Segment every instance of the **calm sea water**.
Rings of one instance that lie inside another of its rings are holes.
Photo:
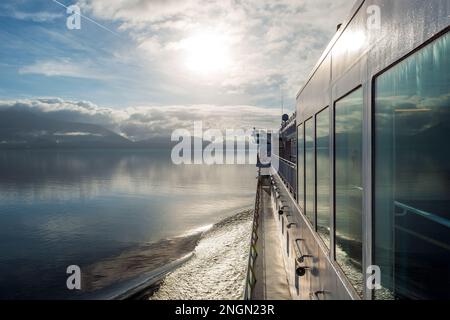
[[[98,150],[94,151],[1,151],[0,156],[0,299],[27,298],[74,298],[75,293],[66,290],[66,268],[70,265],[89,266],[147,244],[185,235],[252,207],[254,199],[256,182],[256,169],[252,166],[176,166],[171,163],[169,152],[116,150],[112,151]]]

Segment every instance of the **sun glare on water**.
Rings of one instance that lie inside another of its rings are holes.
[[[194,35],[184,40],[183,48],[184,48],[186,55],[186,65],[189,70],[198,74],[209,75],[227,71],[231,64],[229,42],[226,36],[220,34],[215,32],[203,32]]]

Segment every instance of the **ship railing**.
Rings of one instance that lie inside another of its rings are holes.
[[[288,188],[293,195],[296,196],[297,182],[296,184],[297,174],[297,168],[296,164],[278,156],[279,155],[273,154],[273,156],[277,158],[279,160],[278,163],[278,173],[279,175],[282,179],[284,183]]]
[[[262,185],[261,184],[261,177],[259,174],[258,178],[258,182],[255,203],[254,215],[252,229],[251,233],[250,248],[246,279],[245,286],[244,300],[251,300],[256,283],[255,266],[256,259],[258,255],[257,248],[258,235],[259,221],[260,210],[261,192]]]
[[[418,209],[397,201],[394,201],[395,208],[400,212],[395,215],[399,217],[404,216],[405,216],[409,214],[417,215],[430,221],[432,221],[440,225],[445,227],[450,228],[450,221],[435,214]]]

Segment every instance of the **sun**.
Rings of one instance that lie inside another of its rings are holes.
[[[195,34],[183,41],[183,49],[185,50],[186,58],[185,62],[188,69],[198,74],[209,75],[227,71],[231,64],[229,41],[226,36],[217,32],[208,31]]]

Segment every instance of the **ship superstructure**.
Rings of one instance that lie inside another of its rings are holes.
[[[361,0],[356,3],[347,22],[342,25],[314,68],[306,84],[298,93],[296,115],[283,118],[278,147],[272,147],[272,170],[260,169],[245,299],[312,299],[316,300],[349,299],[448,299],[450,279],[450,151],[448,139],[450,135],[450,4],[448,0],[413,1]]]

